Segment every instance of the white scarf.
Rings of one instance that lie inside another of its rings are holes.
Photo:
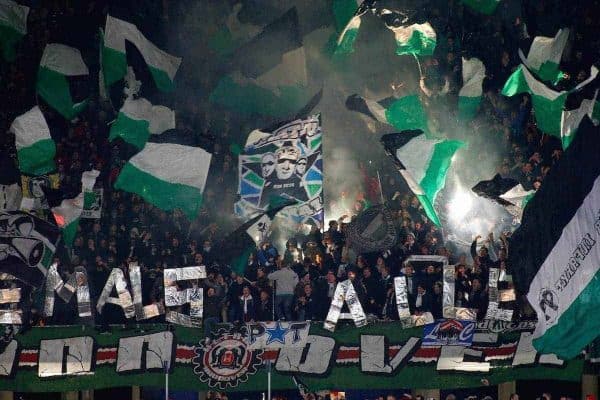
[[[241,296],[240,299],[244,302],[243,309],[244,314],[247,314],[248,312],[248,303],[253,299],[252,296],[253,295],[248,295],[248,297]]]

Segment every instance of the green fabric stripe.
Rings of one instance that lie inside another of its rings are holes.
[[[228,28],[224,26],[213,35],[213,36],[209,38],[208,45],[212,50],[220,56],[226,56],[232,54],[237,47],[238,49],[240,42],[234,40]]]
[[[70,86],[68,80],[64,75],[41,66],[38,70],[36,89],[37,93],[53,108],[68,120],[71,120],[86,108],[87,104],[87,100],[76,105],[73,101],[70,91]]]
[[[345,33],[339,45],[337,45],[334,51],[334,54],[348,54],[354,52],[354,43],[358,35],[359,29],[348,29]]]
[[[418,30],[414,30],[407,43],[403,43],[397,42],[397,46],[396,55],[416,55],[429,56],[433,55],[436,45],[436,40],[425,36],[422,32]]]
[[[427,118],[423,107],[417,95],[411,95],[400,98],[392,103],[385,112],[386,119],[389,124],[400,130],[421,129],[427,132]]]
[[[321,145],[322,141],[322,136],[318,136],[318,137],[312,140],[311,139],[310,145],[311,149],[315,149]]]
[[[104,78],[104,82],[107,87],[124,78],[127,72],[127,63],[126,54],[125,54],[104,46],[102,56]],[[151,66],[147,64],[149,70],[158,89],[166,92],[174,90],[175,86],[173,81],[169,77],[166,72]]]
[[[539,338],[533,340],[534,347],[541,353],[554,353],[562,359],[570,359],[578,355],[584,347],[597,337],[600,330],[600,318],[597,317],[597,298],[600,291],[600,270],[594,276],[588,285],[584,288],[576,299],[565,312],[563,312],[556,324],[546,331],[544,335]]]
[[[457,150],[463,146],[463,142],[453,140],[449,140],[436,144],[424,177],[419,184],[427,197],[431,203],[431,209],[435,203],[435,200],[438,193],[445,185],[446,176],[451,164],[453,156]],[[439,225],[439,219],[436,223],[434,218],[433,220],[436,225]]]
[[[55,142],[51,139],[45,139],[37,142],[31,146],[20,149],[17,154],[19,163],[19,169],[24,173],[28,175],[42,175],[55,170],[56,166],[54,160],[56,149]]]
[[[244,176],[244,179],[258,186],[262,186],[264,183],[264,179],[259,176],[255,173],[251,171],[249,173]]]
[[[429,219],[437,226],[441,226],[441,223],[433,205],[426,195],[416,195],[417,198],[423,207],[426,214]]]
[[[70,247],[71,247],[76,236],[80,220],[80,218],[77,218],[70,223],[66,224],[64,228],[62,228],[62,235],[65,246]]]
[[[502,91],[503,95],[510,97],[516,94],[525,93],[529,93],[532,98],[532,102],[538,128],[543,132],[560,138],[560,131],[562,111],[568,93],[564,93],[555,100],[550,100],[546,98],[532,94],[527,83],[522,71],[521,65],[508,79]]]
[[[150,137],[149,126],[149,121],[143,120],[134,120],[121,112],[112,126],[110,130],[109,141],[113,142],[116,138],[120,138],[126,142],[129,143],[139,149],[142,149]]]
[[[473,119],[476,115],[481,101],[481,97],[466,97],[460,96],[458,100],[458,115],[459,119],[465,121],[469,121]]]
[[[16,47],[18,43],[23,37],[24,35],[20,32],[8,26],[4,25],[0,25],[0,50],[5,61],[11,62],[15,60],[16,54]]]
[[[496,0],[462,0],[462,3],[474,10],[484,14],[489,15],[493,14],[497,7],[499,2]]]
[[[229,265],[232,271],[239,275],[244,275],[245,271],[248,261],[250,254],[257,248],[255,246],[249,247],[244,249],[241,254],[232,258]]]
[[[574,130],[570,132],[569,135],[565,135],[561,136],[562,147],[565,151],[569,146],[573,140],[577,132],[577,130]]]
[[[217,86],[210,95],[209,100],[212,102],[234,110],[241,114],[246,115],[257,114],[269,116],[285,116],[295,114],[298,110],[302,109],[310,97],[305,88],[292,86],[287,86],[281,87],[279,96],[269,90],[253,84],[249,84],[245,86],[239,85],[230,77],[225,77],[219,81]]]
[[[44,252],[41,260],[39,264],[40,264],[47,268],[52,264],[53,257],[56,250],[55,248],[52,248],[46,245],[44,245]]]
[[[126,163],[113,186],[116,188],[133,193],[137,193],[149,202],[164,210],[173,210],[179,207],[191,220],[195,219],[202,202],[202,193],[196,188],[190,186],[163,181],[135,167],[130,163]]]
[[[552,61],[548,60],[543,63],[540,67],[539,70],[535,71],[537,75],[541,80],[550,82],[555,85],[565,77],[562,71],[560,71],[558,64]]]
[[[356,12],[357,8],[357,4],[356,0],[333,0],[332,7],[335,25],[336,30],[338,33],[343,31],[347,24],[353,17]]]
[[[90,209],[91,206],[95,203],[96,199],[96,193],[92,191],[85,191],[84,194],[84,200],[83,209],[85,210]]]

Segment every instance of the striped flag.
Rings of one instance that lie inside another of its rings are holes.
[[[519,182],[511,178],[502,178],[500,174],[497,174],[490,180],[481,181],[472,188],[473,192],[482,197],[488,198],[502,206],[514,217],[520,221],[522,217],[523,209],[536,192],[532,190],[527,191]]]
[[[174,79],[181,63],[181,58],[170,55],[156,46],[145,37],[135,25],[111,16],[107,14],[104,37],[104,45],[102,55],[102,68],[105,86],[109,86],[122,79],[127,75],[126,41],[131,42],[140,52],[149,69],[157,88],[163,91],[171,91],[174,87]]]
[[[22,173],[29,175],[42,175],[55,170],[56,166],[54,159],[56,152],[56,146],[54,141],[50,135],[50,131],[45,118],[38,106],[35,106],[29,111],[17,117],[11,125],[10,130],[15,136],[15,142],[19,166]]]
[[[87,106],[87,99],[79,102],[74,102],[72,94],[69,79],[72,77],[80,77],[89,75],[89,71],[78,49],[61,44],[53,43],[49,43],[45,48],[41,59],[37,77],[36,91],[45,102],[67,119],[70,120],[80,113]]]
[[[0,48],[3,58],[7,61],[13,61],[16,55],[15,52],[15,48],[18,43],[27,32],[27,19],[29,11],[29,7],[21,5],[11,0],[0,0]]]
[[[180,209],[191,219],[196,219],[201,203],[211,158],[211,154],[200,148],[168,143],[155,143],[149,142],[143,149],[129,160],[122,169],[115,183],[114,188],[138,194],[147,201],[164,210]]]
[[[163,106],[154,106],[147,100],[143,98],[134,99],[128,98],[119,112],[116,120],[111,127],[108,141],[112,141],[119,137],[139,149],[143,148],[151,134],[158,135],[168,130],[175,129],[176,125],[175,120],[175,112],[167,107]]]
[[[509,244],[509,262],[512,267],[516,288],[521,293],[527,293],[527,299],[537,313],[538,321],[533,337],[533,344],[539,353],[554,353],[565,360],[578,355],[584,347],[596,338],[600,329],[600,316],[597,311],[600,304],[600,210],[600,163],[597,158],[600,153],[600,128],[594,127],[589,119],[585,118],[571,144],[545,178],[543,184],[526,208],[521,225],[513,234]]]
[[[468,60],[463,57],[462,60],[462,67],[463,87],[459,90],[458,108],[459,118],[463,120],[471,120],[476,114],[481,102],[482,94],[482,86],[486,71],[484,64],[478,58],[472,58]]]
[[[541,80],[555,84],[563,78],[563,72],[559,70],[559,66],[564,48],[565,48],[569,34],[569,29],[565,28],[559,30],[554,38],[541,36],[535,37],[531,45],[527,58],[524,57],[523,52],[519,49],[519,55],[523,63]]]
[[[349,110],[356,111],[368,116],[377,121],[393,126],[399,130],[403,130],[420,129],[427,132],[427,118],[422,103],[417,95],[411,95],[398,98],[391,97],[380,101],[373,101],[355,94],[348,97],[346,101],[346,106]]]
[[[436,196],[445,185],[446,177],[456,151],[464,145],[461,141],[449,140],[437,140],[427,139],[422,131],[418,130],[399,132],[384,135],[381,140],[386,152],[394,161],[400,173],[411,190],[419,200],[425,211],[428,218],[438,226],[442,225],[434,207]]]
[[[432,56],[435,49],[437,37],[436,33],[428,21],[422,24],[414,24],[406,26],[400,26],[396,27],[392,26],[387,26],[394,33],[397,46],[396,55],[413,55]]]

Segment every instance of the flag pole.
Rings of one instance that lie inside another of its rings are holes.
[[[271,360],[268,360],[267,363],[268,370],[267,381],[267,400],[271,400],[272,399],[271,392]]]
[[[169,398],[169,386],[168,367],[168,361],[163,361],[163,366],[165,373],[165,400],[168,400]]]
[[[412,54],[416,61],[418,66],[420,77],[421,79],[423,76],[421,65],[418,59],[418,58],[415,53],[412,53]]]
[[[377,179],[378,179],[380,195],[381,199],[381,203],[382,205],[385,204],[384,197],[382,189],[382,187],[379,170],[377,170]]]

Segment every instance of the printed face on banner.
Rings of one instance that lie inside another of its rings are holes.
[[[281,198],[298,201],[297,205],[285,209],[279,214],[298,223],[314,222],[320,225],[323,217],[322,194],[322,156],[321,143],[322,133],[318,116],[313,116],[303,120],[296,120],[279,127],[271,134],[263,137],[246,147],[245,154],[239,156],[239,191],[240,199],[235,206],[235,213],[244,218],[249,218],[259,212],[267,209],[271,201]]]

